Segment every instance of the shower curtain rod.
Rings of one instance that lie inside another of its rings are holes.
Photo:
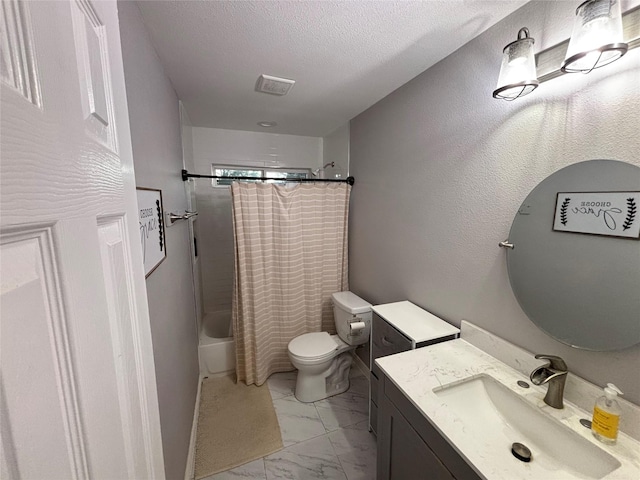
[[[350,176],[345,179],[324,179],[302,178],[295,178],[281,179],[265,177],[251,177],[229,176],[202,175],[189,173],[187,170],[183,169],[181,172],[183,181],[186,181],[190,178],[203,178],[235,180],[258,180],[267,181],[265,180],[274,181],[297,182],[338,182],[347,183],[353,186],[355,180],[353,176]]]

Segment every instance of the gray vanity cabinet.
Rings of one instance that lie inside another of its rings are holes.
[[[378,396],[377,480],[480,480],[480,476],[467,464],[419,411],[385,375],[381,373]]]
[[[379,380],[381,376],[381,371],[374,362],[376,358],[406,351],[412,349],[412,342],[378,315],[373,313],[371,341],[371,345],[372,365],[370,375],[370,427],[373,432],[377,434],[377,427],[376,422],[377,418],[379,393],[378,392]]]
[[[408,301],[372,306],[373,314],[370,341],[370,403],[369,420],[371,432],[377,433],[377,424],[379,404],[381,371],[375,363],[374,359],[457,338],[460,330]]]

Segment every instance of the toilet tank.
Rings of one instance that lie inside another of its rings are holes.
[[[372,313],[371,304],[349,291],[333,293],[332,298],[335,324],[337,332],[340,338],[349,345],[358,345],[366,343],[369,339],[371,328]]]

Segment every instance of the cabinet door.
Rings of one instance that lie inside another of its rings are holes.
[[[379,426],[378,441],[378,451],[377,480],[455,480],[452,475],[441,462],[403,416],[384,394],[380,394],[380,411],[378,419]]]

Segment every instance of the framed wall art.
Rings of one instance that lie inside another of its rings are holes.
[[[161,190],[141,187],[137,187],[137,192],[140,239],[143,253],[143,259],[145,274],[147,278],[159,265],[166,257],[165,231],[164,229],[162,197]]]

